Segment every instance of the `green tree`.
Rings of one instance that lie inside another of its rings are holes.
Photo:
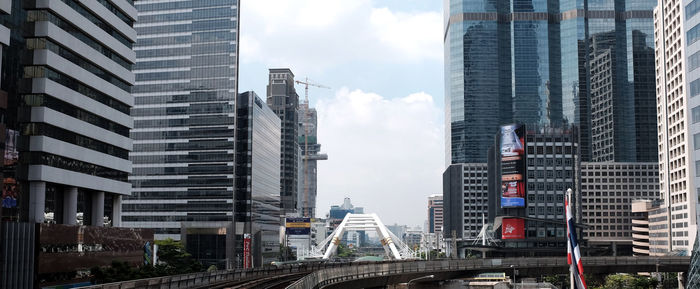
[[[609,275],[605,278],[605,282],[601,287],[597,287],[594,289],[654,289],[658,284],[658,280],[648,277],[636,275],[618,274],[613,275]]]
[[[156,240],[155,242],[158,246],[158,250],[157,254],[159,263],[162,263],[167,266],[165,269],[176,274],[181,274],[201,271],[204,269],[201,263],[194,259],[191,254],[186,251],[183,244],[170,238],[163,240]]]

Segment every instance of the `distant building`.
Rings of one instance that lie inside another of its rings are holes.
[[[350,198],[345,197],[342,205],[333,205],[330,210],[328,219],[330,230],[335,230],[340,224],[347,214],[363,214],[365,210],[361,207],[355,207],[351,202]],[[347,233],[345,237],[344,242],[354,242],[358,246],[362,245],[365,241],[365,231],[358,231],[356,232],[351,232]]]
[[[281,205],[282,213],[295,215],[297,212],[298,191],[299,187],[299,147],[298,138],[299,134],[298,129],[299,115],[299,97],[295,89],[294,75],[290,69],[284,68],[279,69],[270,69],[269,74],[269,83],[267,87],[267,104],[277,115],[281,121],[281,147],[282,151],[281,156],[280,186]]]
[[[402,237],[405,244],[409,246],[409,248],[414,249],[414,250],[421,247],[421,242],[423,239],[423,235],[424,235],[422,231],[418,229],[410,229],[406,231],[406,232]]]
[[[271,109],[253,91],[239,94],[237,107],[236,160],[236,174],[234,196],[234,227],[236,231],[235,244],[236,256],[240,256],[237,264],[241,264],[244,253],[243,239],[245,234],[251,235],[252,261],[253,267],[259,267],[276,260],[279,252],[280,216],[280,168],[279,164],[281,155],[281,121]]]
[[[657,198],[659,190],[658,177],[658,163],[595,163],[583,162],[581,166],[581,200],[582,222],[586,225],[582,237],[587,239],[589,245],[610,248],[605,254],[614,255],[631,255],[633,251],[633,222],[635,215],[631,209],[634,200],[642,199],[647,200]]]
[[[301,215],[307,217],[314,218],[316,209],[317,185],[317,161],[322,160],[328,160],[328,155],[320,153],[322,145],[318,143],[318,120],[316,108],[310,108],[308,103],[301,102],[299,112],[299,138],[298,142],[301,148],[302,162],[299,163],[303,173],[299,176],[299,183],[301,184],[299,192],[298,209]]]
[[[431,195],[428,199],[428,233],[442,233],[443,221],[443,199],[442,195]]]

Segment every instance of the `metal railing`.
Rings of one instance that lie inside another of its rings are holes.
[[[121,289],[142,288],[153,289],[168,288],[172,289],[189,288],[202,288],[240,281],[254,280],[267,277],[303,273],[308,274],[286,288],[296,289],[315,289],[328,285],[363,279],[397,275],[494,270],[504,271],[510,270],[514,267],[520,269],[532,269],[553,268],[564,269],[568,267],[566,258],[558,257],[540,258],[469,259],[425,261],[394,261],[372,262],[336,263],[316,263],[295,265],[278,268],[273,267],[239,270],[226,270],[169,276],[119,282],[81,287],[91,289]],[[690,262],[690,257],[583,257],[584,267],[593,269],[597,267],[604,268],[616,267],[619,272],[644,272],[643,268],[649,272],[657,270],[671,272],[680,268],[687,268],[679,271],[686,271]]]

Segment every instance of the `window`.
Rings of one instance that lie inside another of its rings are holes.
[[[690,89],[689,87],[690,95],[692,97],[696,96],[700,94],[700,79],[696,79],[690,83]]]
[[[700,39],[700,25],[696,25],[687,32],[687,46],[689,46],[691,45]]]
[[[700,122],[700,106],[692,108],[692,123],[696,123]]]
[[[696,169],[695,167],[696,171],[696,177],[700,177],[700,161],[696,161],[695,163]]]
[[[700,133],[696,134],[695,133],[693,137],[694,139],[694,149],[696,150],[700,149]]]
[[[698,0],[694,0],[685,7],[685,19],[688,20],[700,11],[700,1]]]
[[[700,67],[700,52],[697,52],[688,57],[688,67],[689,71],[692,71],[699,67]],[[700,0],[695,0],[699,2],[700,2]]]

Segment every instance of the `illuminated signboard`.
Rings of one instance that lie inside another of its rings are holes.
[[[311,227],[310,218],[286,218],[286,235],[309,235],[311,231],[310,229]]]
[[[502,126],[500,131],[501,171],[502,190],[501,191],[501,208],[525,207],[525,181],[526,159],[525,126],[514,124]]]
[[[502,221],[502,239],[525,239],[525,234],[524,226],[525,224],[524,219],[514,218],[504,218]]]

